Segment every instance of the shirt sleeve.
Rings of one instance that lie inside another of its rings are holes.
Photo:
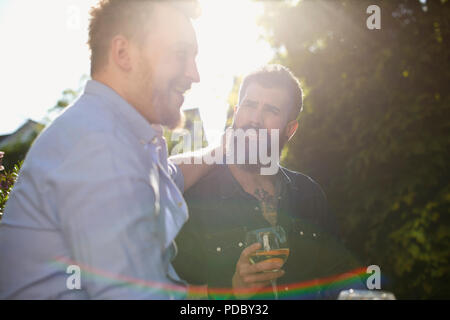
[[[50,191],[55,194],[56,207],[60,216],[63,234],[72,252],[71,263],[80,267],[82,289],[86,290],[91,299],[171,299],[184,297],[185,289],[172,281],[168,275],[170,264],[170,250],[164,247],[164,225],[160,221],[161,217],[155,213],[155,194],[147,180],[149,175],[137,171],[132,159],[123,149],[111,150],[112,146],[117,147],[117,142],[110,141],[104,136],[90,136],[73,149],[65,162],[53,172],[55,187]]]
[[[173,163],[172,161],[168,160],[168,168],[169,174],[171,178],[175,183],[181,192],[182,194],[184,191],[184,177],[182,173],[182,171],[179,166]]]

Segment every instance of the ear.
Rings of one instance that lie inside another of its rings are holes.
[[[298,122],[297,120],[293,120],[289,122],[288,123],[286,126],[285,133],[289,141],[292,137],[293,137],[298,128]]]
[[[132,68],[132,64],[131,59],[132,51],[131,53],[132,48],[130,43],[128,39],[121,35],[117,35],[112,39],[111,48],[111,54],[114,65],[115,65],[124,71],[130,71]]]

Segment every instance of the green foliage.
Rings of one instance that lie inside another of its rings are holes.
[[[450,159],[450,97],[448,91],[450,80],[450,59],[448,50],[450,5],[449,1],[428,1],[423,5],[417,0],[407,0],[386,2],[358,0],[314,1],[303,0],[294,6],[265,1],[266,15],[261,21],[271,34],[270,41],[280,51],[276,61],[288,65],[301,80],[306,93],[304,111],[299,119],[299,131],[283,153],[283,165],[310,175],[322,185],[339,220],[347,245],[369,264],[378,264],[386,278],[385,289],[391,290],[400,298],[450,298],[450,248],[449,207],[450,197],[450,173],[448,164]],[[377,3],[381,9],[381,30],[367,30],[366,25],[366,7]]]
[[[198,109],[184,110],[184,120],[182,125],[175,129],[171,130],[166,127],[164,129],[164,137],[166,141],[168,149],[168,155],[170,156],[176,154],[181,153],[181,151],[185,151],[189,152],[208,146],[200,114]],[[189,131],[191,142],[189,145],[189,150],[184,150],[184,146],[185,140],[189,141],[186,135]],[[177,149],[173,148],[178,145]],[[197,130],[193,129],[197,126]]]
[[[58,113],[73,103],[81,94],[84,88],[85,83],[90,79],[90,77],[86,75],[82,75],[80,79],[78,88],[75,90],[70,88],[66,89],[62,92],[62,95],[57,102],[56,105],[49,109],[49,113],[51,113],[55,111]]]
[[[10,144],[3,147],[2,148],[5,154],[3,161],[4,166],[7,171],[11,171],[14,169],[15,165],[24,160],[28,151],[36,137],[37,137],[39,132],[34,132],[26,141]]]
[[[5,170],[7,171],[0,171],[0,222],[1,220],[4,208],[9,196],[10,191],[11,191],[18,176],[19,171],[22,164],[22,162],[19,162],[19,163],[15,165],[13,169],[11,171]]]

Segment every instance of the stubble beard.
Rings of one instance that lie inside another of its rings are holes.
[[[257,141],[257,146],[256,150],[257,154],[256,160],[257,158],[256,164],[249,164],[250,154],[251,150],[250,149],[248,141],[246,137],[245,152],[245,159],[246,163],[242,164],[236,164],[237,167],[241,169],[250,173],[259,174],[261,169],[264,165],[260,163],[259,150],[259,138]],[[279,145],[279,156],[280,156],[283,148],[287,141],[287,138],[283,135],[285,128],[282,130],[280,130]],[[268,134],[267,145],[266,149],[269,157],[271,158],[271,153],[273,152],[271,149],[271,137],[269,133]],[[237,140],[235,137],[233,143],[235,153],[234,151],[235,157],[237,153]],[[232,127],[234,130],[238,129],[234,123]],[[259,129],[254,129],[257,130]]]
[[[136,84],[139,89],[140,107],[148,121],[153,124],[160,124],[166,126],[171,129],[174,129],[181,125],[183,117],[183,113],[181,111],[181,107],[170,107],[171,102],[170,99],[170,87],[165,89],[158,86],[158,80],[155,78],[153,69],[150,62],[144,58],[142,58],[139,69],[140,71],[137,79]]]

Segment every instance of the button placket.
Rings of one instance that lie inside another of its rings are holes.
[[[150,154],[150,160],[151,158],[150,166],[149,183],[153,190],[155,198],[155,214],[158,216],[160,212],[160,192],[159,175],[159,171],[158,169],[159,165],[158,160],[154,153],[153,151],[152,153],[152,145],[148,143],[147,144],[144,140],[140,140],[144,145],[145,150]]]

